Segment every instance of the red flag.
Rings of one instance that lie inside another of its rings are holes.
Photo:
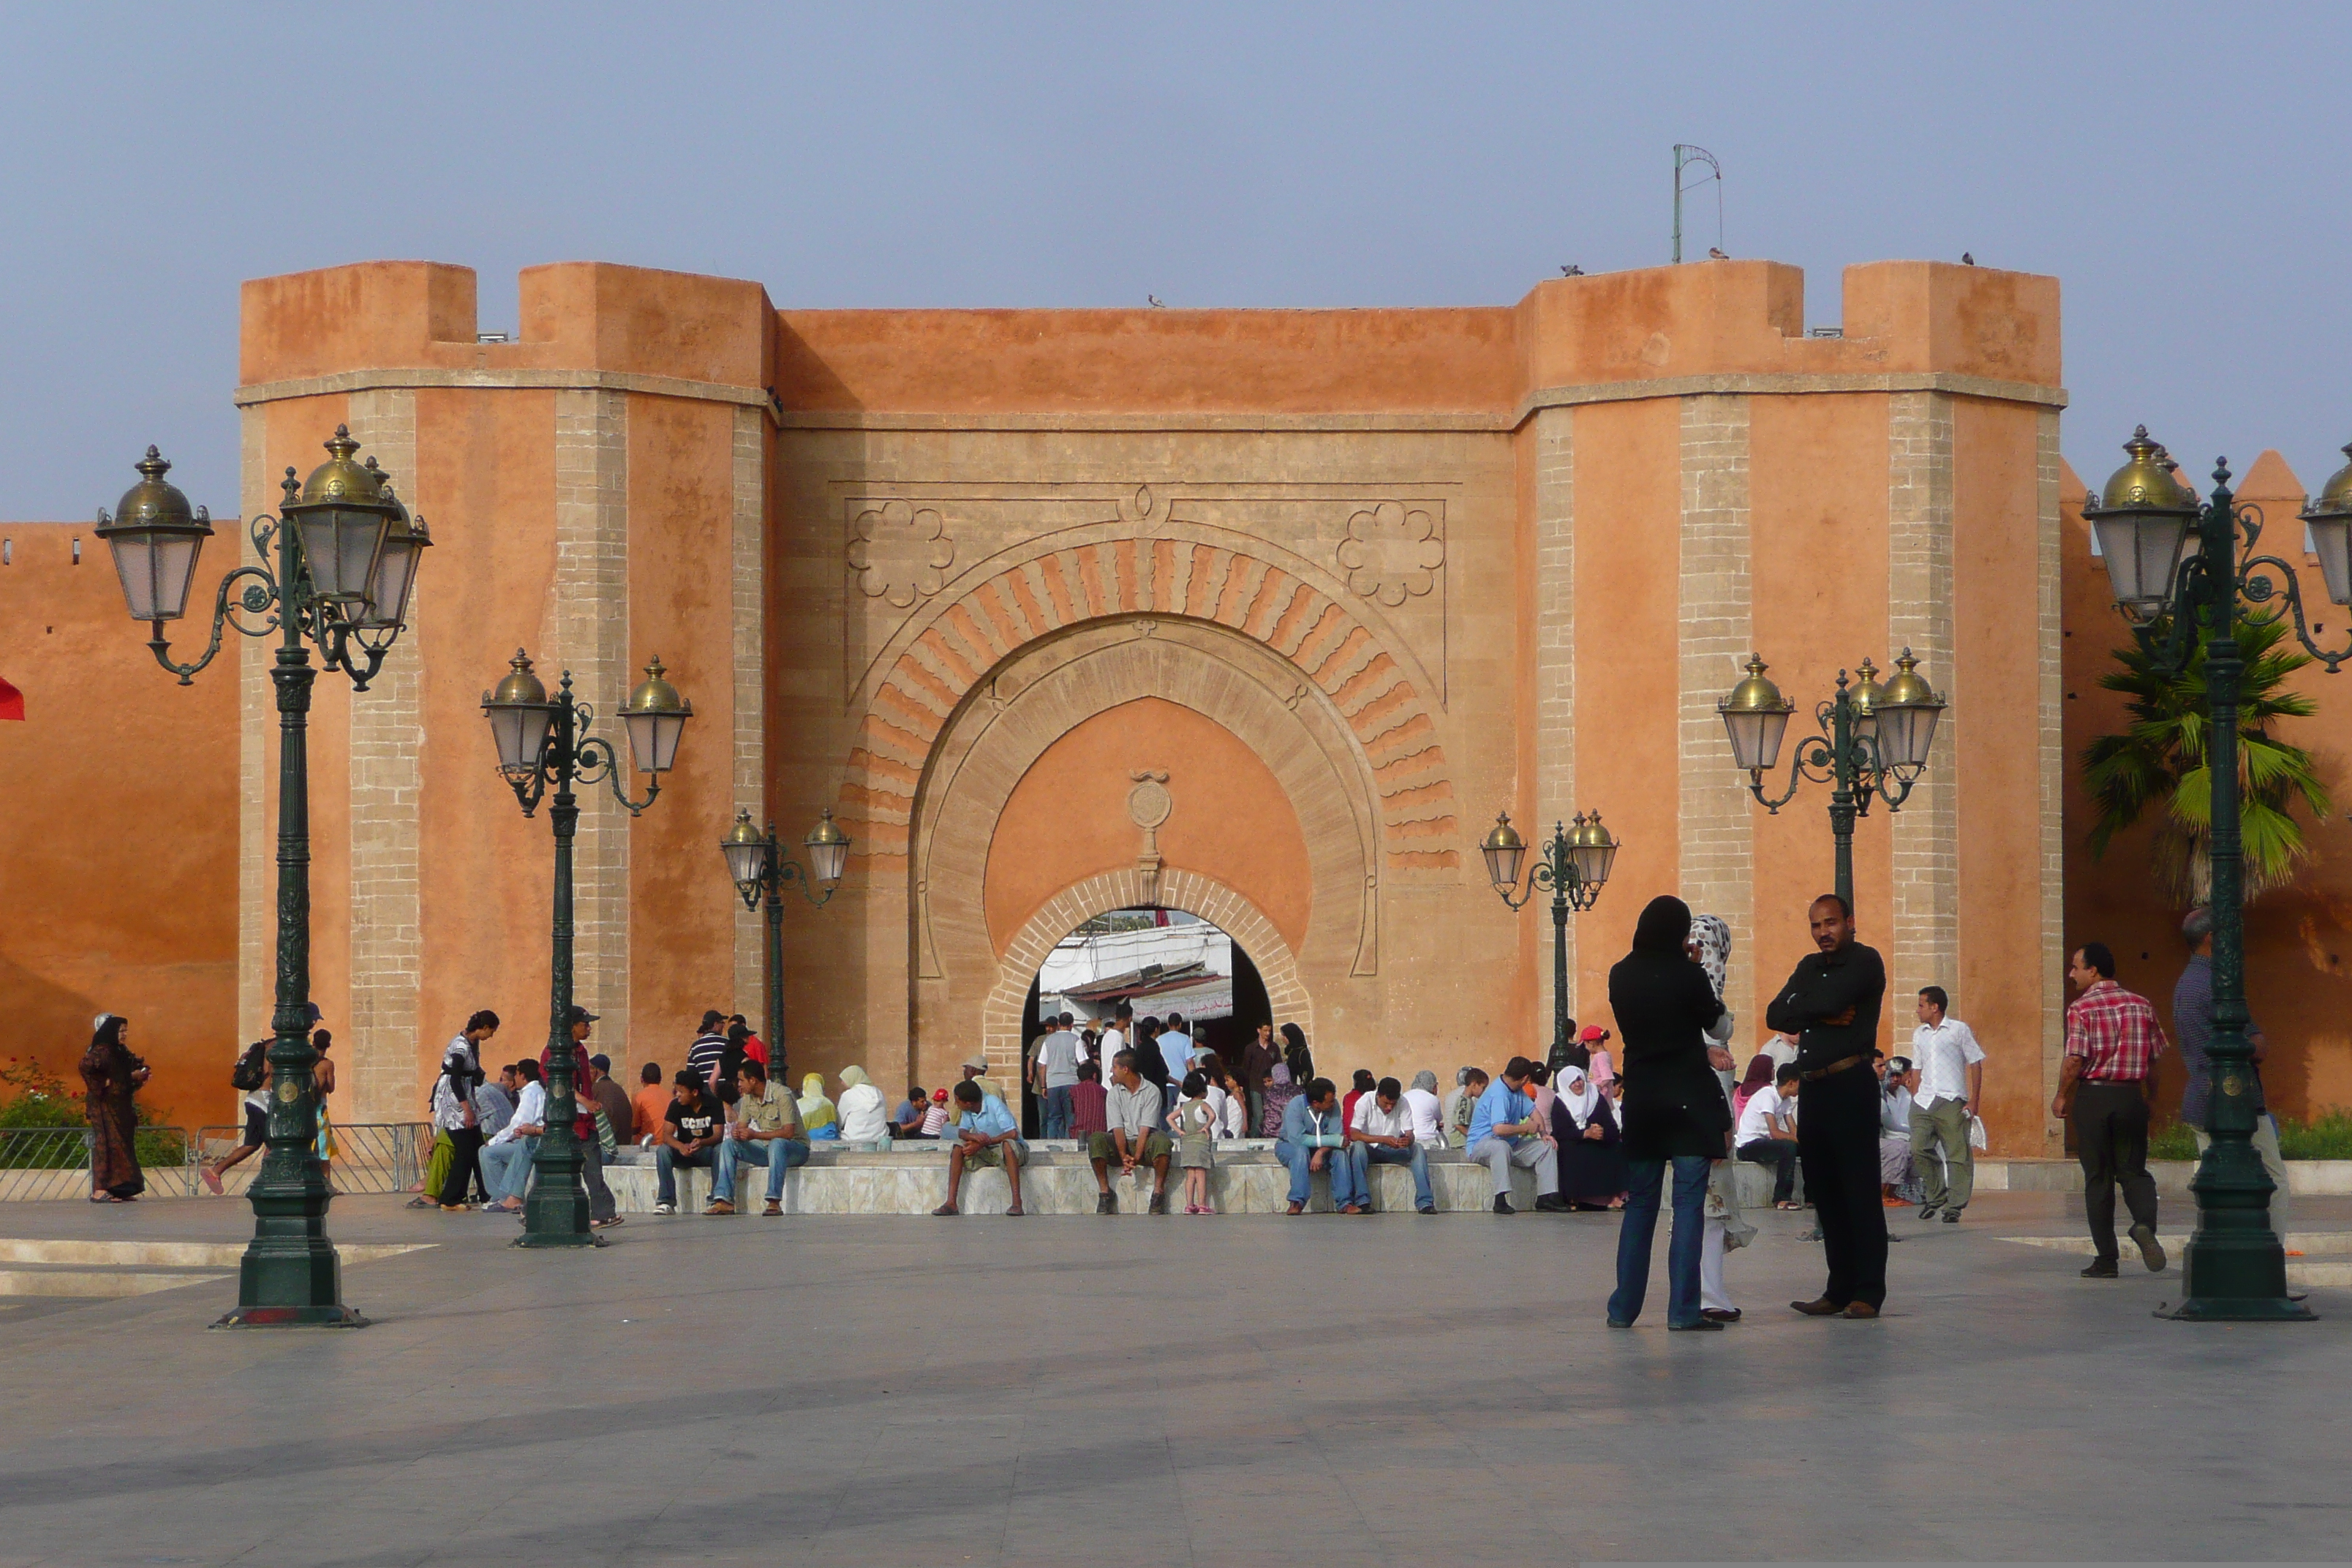
[[[24,721],[26,717],[24,700],[21,691],[4,679],[0,679],[0,721]]]

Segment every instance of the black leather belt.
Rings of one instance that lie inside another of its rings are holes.
[[[1822,1068],[1804,1072],[1800,1075],[1802,1081],[1817,1081],[1864,1063],[1868,1059],[1864,1055],[1857,1054],[1832,1063]]]

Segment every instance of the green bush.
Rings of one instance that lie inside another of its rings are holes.
[[[2330,1109],[2307,1121],[2279,1117],[2278,1128],[2282,1154],[2287,1160],[2352,1160],[2352,1110]],[[2147,1150],[2149,1159],[2193,1161],[2199,1157],[2194,1133],[2188,1124],[2173,1121],[2151,1131]]]
[[[36,1060],[12,1058],[0,1067],[0,1130],[64,1130],[47,1139],[25,1135],[0,1140],[0,1169],[68,1169],[87,1163],[87,1140],[81,1133],[88,1124],[85,1094],[70,1088]],[[179,1131],[156,1126],[160,1116],[144,1105],[135,1105],[141,1129],[135,1139],[136,1154],[142,1167],[180,1165],[186,1161],[186,1139]]]
[[[2150,1160],[2192,1161],[2198,1158],[2198,1151],[2193,1131],[2188,1124],[2175,1121],[2152,1129],[2148,1139],[2147,1156]]]
[[[86,1124],[85,1096],[68,1089],[64,1082],[36,1061],[12,1057],[0,1068],[0,1128],[40,1128],[79,1127]]]

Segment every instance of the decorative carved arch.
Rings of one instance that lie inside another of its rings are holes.
[[[982,1045],[992,1070],[1018,1071],[1021,1056],[1023,1013],[1030,984],[1048,953],[1070,931],[1093,916],[1150,901],[1192,913],[1216,925],[1249,953],[1263,980],[1276,1020],[1299,1022],[1310,1040],[1318,1038],[1312,998],[1301,979],[1297,959],[1274,925],[1248,900],[1215,880],[1189,871],[1162,872],[1155,897],[1146,898],[1139,871],[1122,870],[1089,877],[1064,889],[1033,915],[1011,942],[982,1013]]]
[[[1286,701],[1294,705],[1316,691],[1339,713],[1370,761],[1376,786],[1384,870],[1393,874],[1452,873],[1460,864],[1449,770],[1418,661],[1358,611],[1345,587],[1287,551],[1225,530],[1163,521],[1073,530],[991,559],[917,613],[887,645],[864,685],[865,710],[846,761],[837,813],[858,841],[859,858],[877,868],[906,865],[915,797],[934,742],[961,705],[1008,658],[1034,642],[1084,624],[1136,616],[1202,621],[1238,632],[1277,654],[1290,668]]]

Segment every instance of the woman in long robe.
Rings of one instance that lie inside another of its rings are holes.
[[[133,1202],[147,1185],[138,1162],[135,1144],[137,1119],[132,1094],[147,1080],[149,1068],[124,1044],[127,1018],[101,1013],[79,1069],[86,1086],[86,1111],[91,1135],[91,1202]]]
[[[1571,1058],[1555,1082],[1552,1128],[1559,1145],[1560,1194],[1576,1211],[1591,1212],[1622,1208],[1627,1184],[1621,1131],[1612,1100],[1593,1083],[1586,1067]]]
[[[1709,1320],[1727,1323],[1739,1321],[1742,1310],[1729,1299],[1723,1271],[1725,1253],[1749,1245],[1757,1233],[1740,1213],[1737,1194],[1736,1166],[1727,1158],[1713,1163],[1708,1184],[1701,1267],[1702,1314]],[[1709,913],[1695,916],[1687,951],[1700,963],[1718,997],[1727,996],[1727,968],[1732,936],[1727,921]],[[1748,1094],[1772,1080],[1775,1067],[1769,1057],[1759,1054],[1740,1088],[1747,1092],[1731,1091],[1728,1073],[1717,1072],[1732,1100],[1734,1122]],[[1710,1043],[1727,1047],[1735,1021],[1727,1006],[1718,1023],[1720,1033],[1708,1035]]]

